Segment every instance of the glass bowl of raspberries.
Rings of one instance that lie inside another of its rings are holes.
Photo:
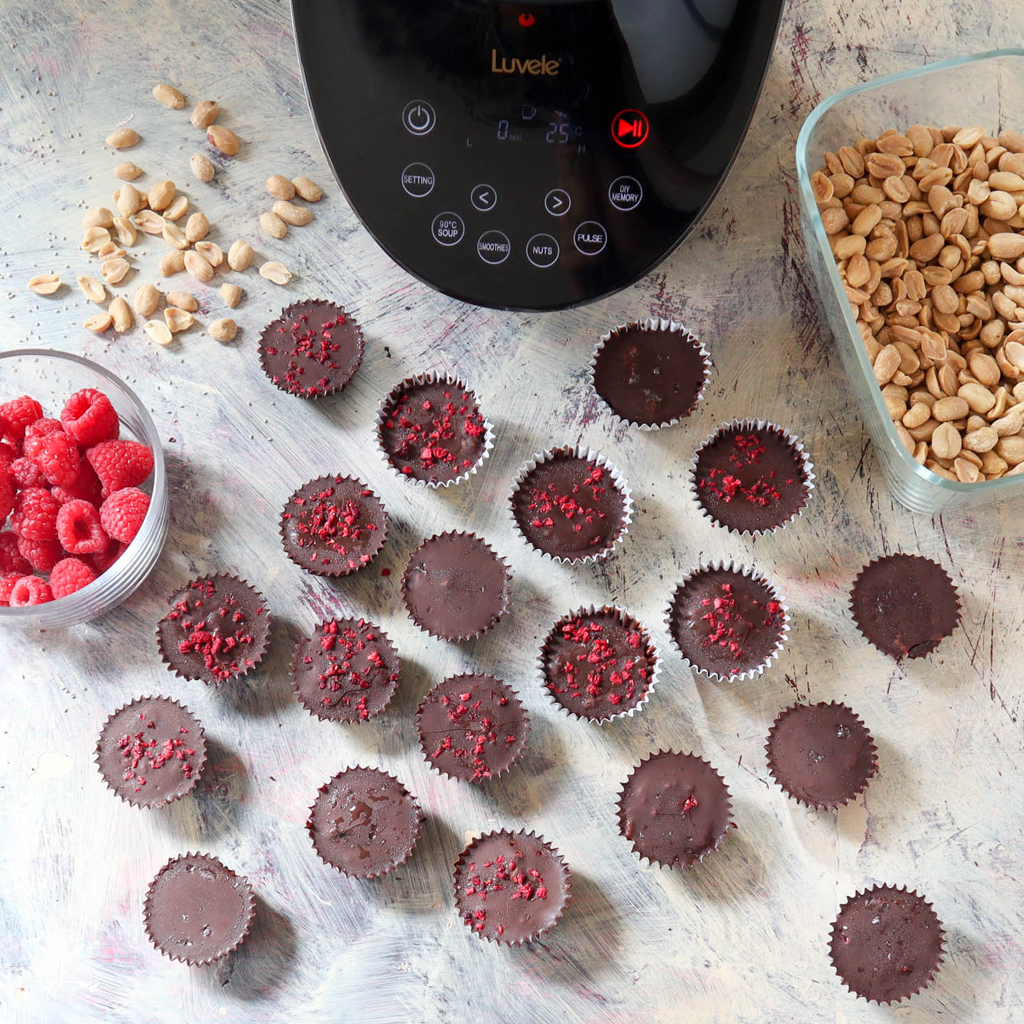
[[[0,352],[0,626],[59,629],[92,620],[124,602],[144,581],[157,562],[168,534],[168,499],[164,459],[157,430],[147,410],[129,387],[101,366],[78,356],[45,349],[22,349]]]

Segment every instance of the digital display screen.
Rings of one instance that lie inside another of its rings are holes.
[[[557,110],[542,112],[533,104],[522,104],[518,112],[506,118],[498,119],[494,138],[499,142],[508,143],[521,143],[528,137],[535,139],[543,139],[544,143],[555,145],[574,145],[580,153],[586,152],[586,146],[583,126],[573,122],[565,112]]]

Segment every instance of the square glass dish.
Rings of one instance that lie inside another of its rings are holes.
[[[910,510],[933,515],[946,509],[987,504],[998,498],[1024,500],[1024,475],[1005,476],[995,480],[967,483],[945,479],[918,464],[901,443],[888,412],[848,300],[816,205],[810,178],[823,163],[826,150],[834,152],[864,136],[874,138],[890,127],[902,131],[914,123],[934,126],[979,124],[992,133],[1006,127],[1024,132],[1024,49],[1006,49],[945,61],[877,79],[843,90],[822,101],[808,116],[799,133],[796,154],[801,222],[816,283],[818,303],[836,340],[846,373],[859,401],[868,431],[893,496]]]

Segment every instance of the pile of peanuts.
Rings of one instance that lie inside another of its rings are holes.
[[[893,129],[825,154],[825,165],[810,178],[818,209],[876,378],[900,440],[917,462],[946,479],[975,482],[1024,473],[1024,135],[1006,129],[993,138],[979,126],[937,128],[914,124],[902,135]]]

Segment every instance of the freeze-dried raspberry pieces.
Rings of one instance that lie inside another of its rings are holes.
[[[81,589],[95,580],[97,576],[93,569],[83,561],[77,558],[65,558],[56,563],[50,574],[50,587],[54,598],[62,598]]]
[[[57,539],[70,554],[91,554],[105,550],[109,544],[109,537],[102,524],[100,513],[95,506],[82,499],[77,499],[59,506],[56,521]]]
[[[74,481],[79,471],[80,457],[77,445],[62,429],[56,431],[31,437],[26,436],[24,444],[24,454],[39,466],[49,484],[65,486]]]
[[[22,442],[28,425],[42,417],[42,409],[39,403],[29,396],[25,395],[0,405],[0,419],[5,425],[5,436],[15,442]]]
[[[103,502],[99,511],[102,527],[110,537],[128,544],[134,539],[142,525],[150,504],[150,497],[136,487],[128,487],[110,494]]]
[[[90,447],[106,440],[117,439],[119,432],[119,421],[118,416],[107,396],[96,389],[86,388],[75,393],[67,401],[61,414],[61,421],[67,434],[82,447]]]
[[[53,595],[49,584],[38,576],[24,576],[14,584],[11,592],[9,603],[11,607],[21,607],[42,604],[53,600]]]
[[[144,481],[153,470],[154,461],[152,450],[147,446],[133,440],[112,440],[102,442],[87,450],[86,458],[96,472],[102,484],[105,496],[123,488],[136,486]]]
[[[29,487],[19,492],[17,496],[11,523],[13,529],[21,537],[28,540],[48,541],[57,539],[57,515],[61,506],[45,487]]]
[[[40,572],[49,572],[61,557],[63,553],[63,548],[58,540],[33,540],[23,537],[19,537],[17,546],[20,554],[28,561],[30,568]]]

